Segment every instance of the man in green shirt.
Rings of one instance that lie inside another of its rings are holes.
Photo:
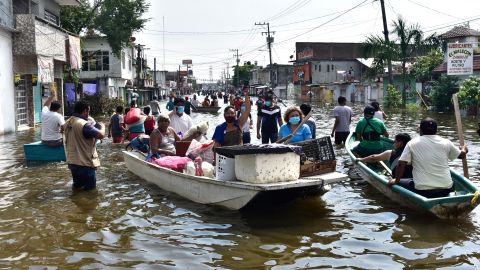
[[[357,156],[361,157],[365,157],[374,154],[380,153],[384,151],[384,146],[380,139],[381,135],[388,137],[389,135],[384,124],[380,119],[374,118],[375,109],[371,106],[367,105],[364,110],[364,117],[357,124],[355,129],[356,137],[361,142],[351,150]]]

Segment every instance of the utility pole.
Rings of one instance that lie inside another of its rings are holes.
[[[236,66],[237,82],[237,87],[240,87],[240,83],[239,76],[240,76],[239,71],[239,63],[240,61],[239,56],[242,56],[238,54],[238,49],[230,49],[230,51],[235,52],[237,53],[233,55],[235,56],[233,57],[236,57]]]
[[[154,71],[153,75],[154,85],[154,95],[157,95],[157,87],[156,72],[156,58],[154,58]]]
[[[274,41],[273,35],[272,37],[271,34],[275,34],[275,32],[270,32],[269,25],[269,23],[264,23],[266,22],[262,23],[255,23],[255,25],[260,25],[262,26],[267,25],[267,32],[262,32],[262,36],[264,34],[268,35],[267,36],[266,40],[267,42],[269,53],[269,71],[270,81],[270,85],[272,89],[275,87],[275,84],[273,80],[273,71],[272,60],[271,45]]]
[[[384,35],[386,44],[389,44],[389,34],[387,24],[386,15],[385,11],[384,0],[380,0],[382,13],[383,23],[384,31]],[[393,82],[392,65],[390,57],[388,60],[387,58],[388,66],[389,80],[389,84],[393,85]]]

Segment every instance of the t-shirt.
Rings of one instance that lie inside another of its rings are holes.
[[[65,123],[64,117],[57,112],[50,111],[48,107],[44,106],[42,109],[42,114],[41,118],[42,122],[41,136],[41,140],[48,141],[53,141],[62,139],[62,135],[60,131],[60,127]]]
[[[200,104],[198,100],[197,99],[193,99],[191,103],[193,106],[198,107]]]
[[[159,113],[161,112],[160,106],[160,102],[156,100],[152,100],[150,103],[150,107],[151,107],[152,114]]]
[[[112,136],[116,137],[121,136],[122,136],[122,130],[120,127],[120,126],[123,121],[123,116],[119,114],[115,114],[111,117],[110,121],[111,131]]]
[[[383,122],[376,118],[371,117],[367,118],[362,118],[358,123],[356,127],[355,132],[359,138],[361,134],[374,131],[379,134],[382,135],[386,132],[386,128]],[[382,141],[374,140],[365,140],[365,139],[360,142],[360,146],[366,149],[373,150],[379,150],[383,151],[383,143],[380,142]],[[367,123],[367,119],[368,121],[370,124]]]
[[[170,126],[174,129],[177,134],[180,134],[185,135],[187,131],[191,128],[192,128],[193,124],[191,119],[190,116],[185,113],[184,113],[180,116],[179,116],[175,113],[171,114],[170,115]]]
[[[424,135],[415,138],[408,142],[400,158],[401,161],[405,161],[412,164],[413,168],[413,177],[415,188],[421,190],[450,188],[453,184],[448,164],[449,161],[456,159],[461,152],[459,148],[454,146],[452,142],[437,135]]]
[[[340,132],[349,132],[350,130],[349,126],[350,124],[350,120],[353,113],[352,109],[348,106],[336,106],[333,111],[334,118],[335,117],[339,117],[339,121],[338,125],[335,130],[335,131]]]
[[[166,105],[166,109],[169,111],[172,111],[174,107],[174,102],[172,101],[168,101]]]
[[[384,121],[383,114],[381,111],[375,111],[374,116],[374,118],[376,118],[382,121]]]
[[[258,117],[261,118],[261,132],[268,133],[276,133],[278,132],[278,128],[277,123],[278,123],[278,119],[281,118],[281,108],[275,105],[269,107],[263,106],[258,112]]]
[[[305,124],[303,124],[297,131],[297,132],[288,142],[293,143],[308,140],[312,138],[312,135],[309,126]],[[290,128],[288,124],[283,124],[280,128],[279,133],[279,137],[285,137],[289,135],[294,131],[290,129]]]

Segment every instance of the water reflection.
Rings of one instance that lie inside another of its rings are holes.
[[[65,269],[87,268],[92,269],[264,269],[321,268],[396,269],[455,267],[480,268],[480,215],[478,209],[462,220],[442,221],[399,206],[362,181],[353,180],[337,185],[323,196],[287,205],[279,205],[268,211],[255,209],[245,212],[231,211],[191,202],[171,193],[164,191],[132,174],[125,169],[121,152],[124,146],[113,146],[106,140],[99,145],[102,166],[98,171],[98,191],[73,193],[71,189],[71,176],[65,163],[27,164],[23,161],[23,143],[30,142],[39,137],[39,129],[0,137],[0,268]],[[416,133],[416,126],[421,118],[432,113],[422,112],[415,114],[387,112],[390,117],[386,123],[392,135],[401,132]],[[478,183],[479,177],[477,170],[479,150],[477,146],[479,140],[474,119],[466,118],[464,122],[466,140],[470,147],[469,159],[471,178]],[[317,120],[317,135],[326,136],[330,134],[333,123],[330,113],[333,107],[316,106],[314,116]],[[439,134],[457,143],[453,114],[433,114],[439,122]],[[336,147],[337,170],[348,173],[351,163],[343,148]],[[223,121],[221,115],[193,114],[193,120],[210,120],[209,137],[213,132],[215,125]],[[362,106],[354,106],[356,123],[361,114]],[[459,171],[462,165],[459,160],[452,163]]]

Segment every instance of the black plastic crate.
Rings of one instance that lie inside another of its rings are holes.
[[[318,161],[322,162],[335,160],[335,154],[331,140],[329,136],[319,138],[300,142],[291,144],[294,145],[301,146],[303,150],[304,156],[302,161],[306,159]]]

